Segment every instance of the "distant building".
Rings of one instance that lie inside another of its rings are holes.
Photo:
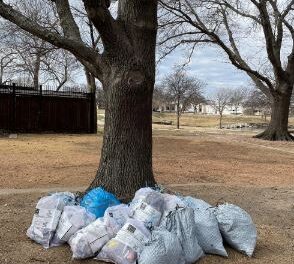
[[[207,103],[202,103],[198,105],[195,106],[191,104],[184,112],[191,113],[196,113],[206,115],[217,115],[220,113],[213,107],[213,103],[209,101],[205,102]],[[153,107],[153,111],[160,112],[175,112],[177,108],[176,104],[170,103],[172,104],[163,104],[159,106]],[[228,106],[224,111],[223,115],[242,115],[244,112],[244,108],[241,106],[238,107],[237,112],[234,106]]]

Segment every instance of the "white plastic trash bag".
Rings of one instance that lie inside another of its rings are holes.
[[[68,242],[70,246],[73,253],[73,259],[84,259],[94,257],[102,248],[112,237],[108,234],[106,225],[103,221],[103,218],[99,218],[84,228],[80,230],[73,235]]]
[[[178,196],[165,193],[163,194],[162,194],[164,202],[164,211],[168,213],[168,212],[173,211],[179,208],[183,208],[187,206],[186,205],[183,201],[183,200],[178,197]]]
[[[79,230],[83,228],[88,225],[96,219],[95,215],[87,211],[84,207],[78,206],[65,206],[56,230],[56,232],[51,244],[51,246],[58,246],[65,243]]]
[[[212,209],[201,210],[202,209],[195,209],[194,212],[195,220],[196,234],[199,244],[205,253],[209,254],[213,254],[222,256],[227,257],[228,255],[223,245],[223,240],[219,228],[217,219]]]
[[[153,191],[153,189],[149,187],[144,187],[146,188],[142,188],[140,189],[136,192],[132,201],[132,203],[137,203],[135,202],[140,201],[144,199],[145,199],[148,194],[155,191],[154,189]]]
[[[110,207],[105,211],[104,218],[104,222],[107,227],[108,231],[111,235],[111,236],[115,236],[120,229],[124,226],[127,220],[130,216],[130,209],[128,205],[124,204],[120,204],[120,205]]]
[[[74,194],[66,192],[67,193],[56,193],[42,198],[38,201],[31,225],[27,231],[27,236],[36,242],[40,244],[45,248],[49,248],[51,241],[54,236],[58,223],[63,210],[66,205],[73,205],[75,202],[75,198]]]
[[[198,243],[196,227],[194,217],[194,210],[190,208],[182,208],[184,209],[179,209],[172,212],[168,215],[164,226],[167,230],[171,232],[177,236],[181,244],[183,250],[186,263],[193,263],[205,255],[202,249]]]
[[[147,187],[139,189],[135,194],[134,197],[131,202],[130,205],[130,209],[132,214],[137,207],[138,207],[139,203],[140,203],[146,198],[149,193],[155,192],[156,191],[149,187]]]
[[[137,220],[142,222],[146,225],[144,226],[151,228],[159,225],[162,216],[164,204],[164,202],[162,194],[156,191],[155,191],[148,193],[146,197],[144,199],[137,203],[137,204],[133,209],[132,217]]]
[[[163,210],[164,210],[161,220],[160,226],[161,225],[165,225],[166,218],[169,213],[176,210],[180,208],[185,208],[186,206],[182,199],[175,195],[171,195],[166,193],[163,193],[162,195],[164,202]]]
[[[146,243],[150,240],[151,234],[149,230],[144,226],[144,224],[136,220],[129,219],[123,227],[118,233],[115,238],[111,239],[102,249],[96,258],[98,260],[120,264],[136,264],[137,258],[138,260],[138,256],[142,251]]]
[[[213,213],[213,207],[208,203],[200,199],[197,199],[189,196],[187,197],[183,197],[182,200],[186,206],[192,208],[195,213],[196,233],[199,245],[200,245],[204,252],[210,254],[214,254],[226,257],[228,256],[226,251],[223,245],[223,242],[221,234],[219,230],[218,223],[217,219]]]
[[[165,229],[157,229],[152,232],[152,238],[150,242],[146,245],[140,255],[138,263],[141,264],[185,264],[184,253],[182,247],[178,238],[174,233],[169,232]]]
[[[253,254],[256,245],[257,239],[257,233],[256,228],[249,214],[238,206],[230,204],[224,204],[218,206],[215,211],[216,216],[218,221],[220,230],[226,242],[235,249],[251,257]]]
[[[182,200],[186,206],[191,208],[195,210],[196,209],[201,210],[205,210],[211,208],[213,208],[213,206],[206,202],[200,199],[193,198],[193,197],[188,196],[186,197],[182,197]]]

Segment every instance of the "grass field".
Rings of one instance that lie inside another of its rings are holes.
[[[180,119],[180,125],[183,126],[192,127],[215,128],[219,126],[219,115],[205,115],[189,113],[183,113]],[[229,125],[242,123],[242,124],[246,123],[259,124],[265,124],[270,121],[270,117],[267,117],[266,120],[261,116],[260,116],[227,115],[223,117],[223,122],[222,122],[224,126]],[[153,112],[153,122],[171,121],[174,124],[171,126],[175,126],[176,122],[176,113],[170,113],[166,112],[162,113],[157,112]],[[104,110],[98,110],[98,122],[103,125],[104,122]],[[289,117],[289,125],[294,127],[294,117]]]
[[[215,115],[204,115],[189,113],[185,113],[180,117],[180,122],[181,126],[200,127],[218,127],[219,123],[219,116]],[[253,123],[255,124],[268,123],[271,117],[267,117],[267,120],[260,116],[255,116],[227,115],[223,117],[223,126],[228,125],[242,123]],[[161,113],[153,112],[153,121],[157,122],[160,121],[172,121],[176,125],[176,115],[173,113]],[[294,125],[294,117],[289,117],[289,125]]]

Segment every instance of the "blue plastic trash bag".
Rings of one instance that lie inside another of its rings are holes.
[[[80,203],[81,206],[85,207],[88,211],[92,213],[98,218],[103,217],[105,212],[107,208],[112,206],[119,205],[120,201],[112,194],[104,190],[104,189],[100,187],[92,190],[86,194],[83,198]]]

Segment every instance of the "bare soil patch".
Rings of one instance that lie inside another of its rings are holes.
[[[202,264],[223,263],[294,263],[294,152],[294,143],[287,143],[267,142],[253,139],[247,134],[226,133],[218,134],[212,130],[205,134],[203,130],[195,131],[163,131],[157,130],[154,137],[154,171],[158,182],[169,186],[169,188],[187,195],[191,195],[204,199],[213,204],[226,201],[234,203],[239,205],[250,213],[257,225],[259,236],[258,244],[254,258],[250,259],[234,251],[229,249],[229,259],[209,255],[198,263]],[[69,248],[66,246],[49,250],[45,250],[28,239],[25,233],[31,221],[37,199],[49,191],[66,189],[71,190],[80,189],[89,184],[94,176],[97,168],[102,140],[101,136],[83,135],[19,135],[17,139],[0,138],[0,157],[1,161],[0,170],[0,240],[0,263],[12,264],[17,263],[99,263],[92,260],[80,262],[76,261],[72,262]]]
[[[165,184],[198,182],[196,183],[219,183],[233,185],[283,186],[294,185],[294,143],[268,142],[254,139],[246,135],[220,135],[199,133],[189,136],[169,136],[158,134],[154,137],[154,173],[159,182]],[[0,169],[0,188],[28,188],[65,187],[85,186],[89,184],[95,175],[100,156],[102,137],[95,135],[19,135],[17,139],[0,138],[0,158],[1,162]]]

